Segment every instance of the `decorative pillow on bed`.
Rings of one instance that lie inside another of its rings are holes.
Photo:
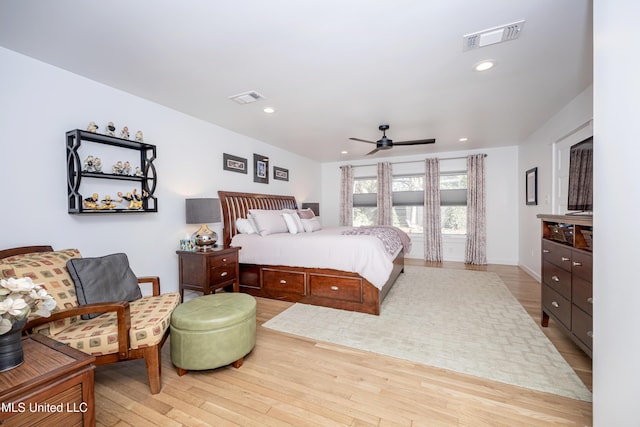
[[[321,225],[317,217],[314,217],[310,219],[301,219],[302,223],[303,223],[304,229],[307,232],[312,232],[317,231],[322,229]]]
[[[282,213],[282,216],[287,226],[289,233],[294,234],[296,234],[300,232],[305,232],[304,225],[303,227],[301,223],[299,228],[294,217],[298,217],[297,216],[296,214],[286,213]],[[298,220],[299,222],[299,217]]]
[[[253,234],[257,233],[257,231],[252,223],[249,219],[239,218],[236,221],[236,228],[239,233],[244,234]]]
[[[263,236],[271,234],[284,233],[288,233],[288,229],[282,214],[282,210],[250,210],[250,214],[255,222],[258,233]]]
[[[127,256],[123,252],[102,257],[70,259],[67,263],[67,269],[74,282],[79,305],[104,302],[127,301],[133,301],[143,297],[136,276],[130,268]],[[100,312],[81,316],[86,320],[99,316]]]
[[[301,209],[297,211],[298,214],[301,219],[311,219],[315,217],[315,215],[311,209],[309,208],[305,209]]]

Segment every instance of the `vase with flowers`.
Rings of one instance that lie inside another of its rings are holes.
[[[21,332],[31,313],[44,317],[48,317],[56,306],[56,302],[41,284],[34,284],[31,277],[0,279],[0,373],[20,365],[24,359],[21,342]]]

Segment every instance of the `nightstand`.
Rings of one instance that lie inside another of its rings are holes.
[[[204,252],[176,251],[179,257],[179,289],[182,301],[185,289],[201,292],[205,295],[215,292],[215,290],[228,286],[233,285],[233,292],[239,292],[239,272],[238,255],[239,247],[217,247],[210,251]]]
[[[0,374],[0,400],[2,404],[0,411],[0,425],[38,425],[95,426],[94,377],[94,357],[40,334],[34,334],[22,339],[24,355],[24,364]]]

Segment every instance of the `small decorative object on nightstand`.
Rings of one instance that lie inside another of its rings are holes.
[[[211,223],[219,223],[221,219],[220,200],[213,198],[199,198],[195,199],[185,199],[186,221],[187,224],[201,224],[200,228],[191,236],[196,242],[196,251],[208,251],[215,247],[217,239],[217,234],[208,228],[206,224]]]
[[[239,275],[238,252],[240,248],[236,247],[223,248],[219,247],[206,252],[179,251],[175,252],[179,255],[179,289],[182,301],[184,299],[184,289],[201,292],[205,295],[213,293],[218,289],[232,285],[234,293],[239,291]]]

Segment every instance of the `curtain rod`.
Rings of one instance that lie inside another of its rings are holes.
[[[423,163],[426,158],[422,160],[403,161],[399,162],[391,162],[392,165],[400,164],[419,163]],[[438,158],[441,160],[450,160],[465,159],[469,156],[458,156],[460,157],[456,157]],[[377,165],[375,162],[374,164],[370,164],[352,165],[353,168],[360,167],[372,166],[376,166]],[[488,155],[483,153],[483,157],[487,157]]]

